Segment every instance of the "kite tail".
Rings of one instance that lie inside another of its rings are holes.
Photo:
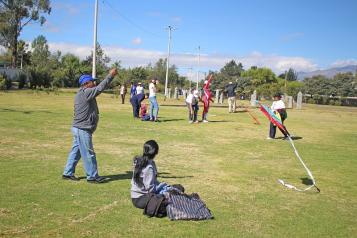
[[[320,190],[316,185],[315,179],[314,178],[311,172],[304,162],[303,161],[300,156],[293,142],[293,141],[290,136],[288,136],[289,140],[290,143],[294,150],[295,154],[305,169],[308,175],[312,181],[312,185],[304,189],[300,189],[290,184],[285,183],[284,181],[280,179],[278,180],[280,183],[288,188],[296,190],[301,192],[306,191],[314,187],[316,188],[319,193],[320,191]]]

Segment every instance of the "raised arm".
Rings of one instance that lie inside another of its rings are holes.
[[[85,94],[87,98],[87,100],[89,100],[96,97],[104,91],[110,84],[112,80],[117,74],[117,69],[113,68],[115,69],[111,69],[109,73],[103,81],[99,83],[100,84],[95,87],[91,88],[87,88],[85,91]]]

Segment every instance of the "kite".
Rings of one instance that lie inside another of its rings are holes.
[[[263,105],[258,102],[259,106],[260,104],[260,109],[263,113],[269,120],[272,123],[280,129],[283,134],[287,137],[291,145],[294,150],[296,156],[299,160],[303,166],[306,171],[312,182],[312,185],[304,189],[300,189],[293,185],[289,184],[285,182],[281,179],[278,179],[278,182],[290,189],[293,189],[297,191],[302,192],[306,191],[314,187],[316,188],[319,193],[320,189],[316,186],[316,184],[315,180],[311,172],[302,159],[299,154],[288,131],[284,125],[282,123],[279,113],[275,114],[270,108],[265,105]]]

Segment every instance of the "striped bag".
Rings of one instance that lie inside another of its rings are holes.
[[[198,194],[189,195],[182,193],[175,193],[173,194],[169,194],[168,204],[166,208],[167,212],[167,215],[170,220],[199,220],[212,219],[213,217],[210,211],[206,206],[204,202],[199,198]]]

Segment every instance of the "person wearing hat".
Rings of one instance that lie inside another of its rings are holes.
[[[92,135],[96,129],[99,118],[99,112],[97,104],[96,97],[102,93],[110,84],[112,80],[117,73],[117,69],[112,69],[106,77],[97,87],[91,75],[84,75],[80,76],[79,81],[80,87],[75,97],[74,104],[74,117],[72,126],[73,142],[72,148],[69,154],[65,168],[62,177],[64,179],[75,181],[80,179],[74,176],[75,172],[76,166],[81,157],[83,160],[87,181],[93,183],[101,183],[106,179],[99,176],[97,166],[96,154],[95,154],[92,141]]]
[[[234,113],[236,109],[236,93],[235,91],[237,87],[237,83],[229,82],[229,84],[225,86],[225,90],[227,94],[228,101],[229,113]]]
[[[141,82],[139,82],[136,88],[136,94],[144,94],[144,89]]]
[[[281,118],[282,124],[287,117],[287,114],[285,104],[281,98],[281,96],[279,93],[274,95],[274,102],[272,103],[271,110]],[[269,137],[266,138],[269,139],[274,139],[276,134],[276,126],[272,123],[270,123]],[[285,139],[287,136],[285,132],[281,130],[284,136]]]

